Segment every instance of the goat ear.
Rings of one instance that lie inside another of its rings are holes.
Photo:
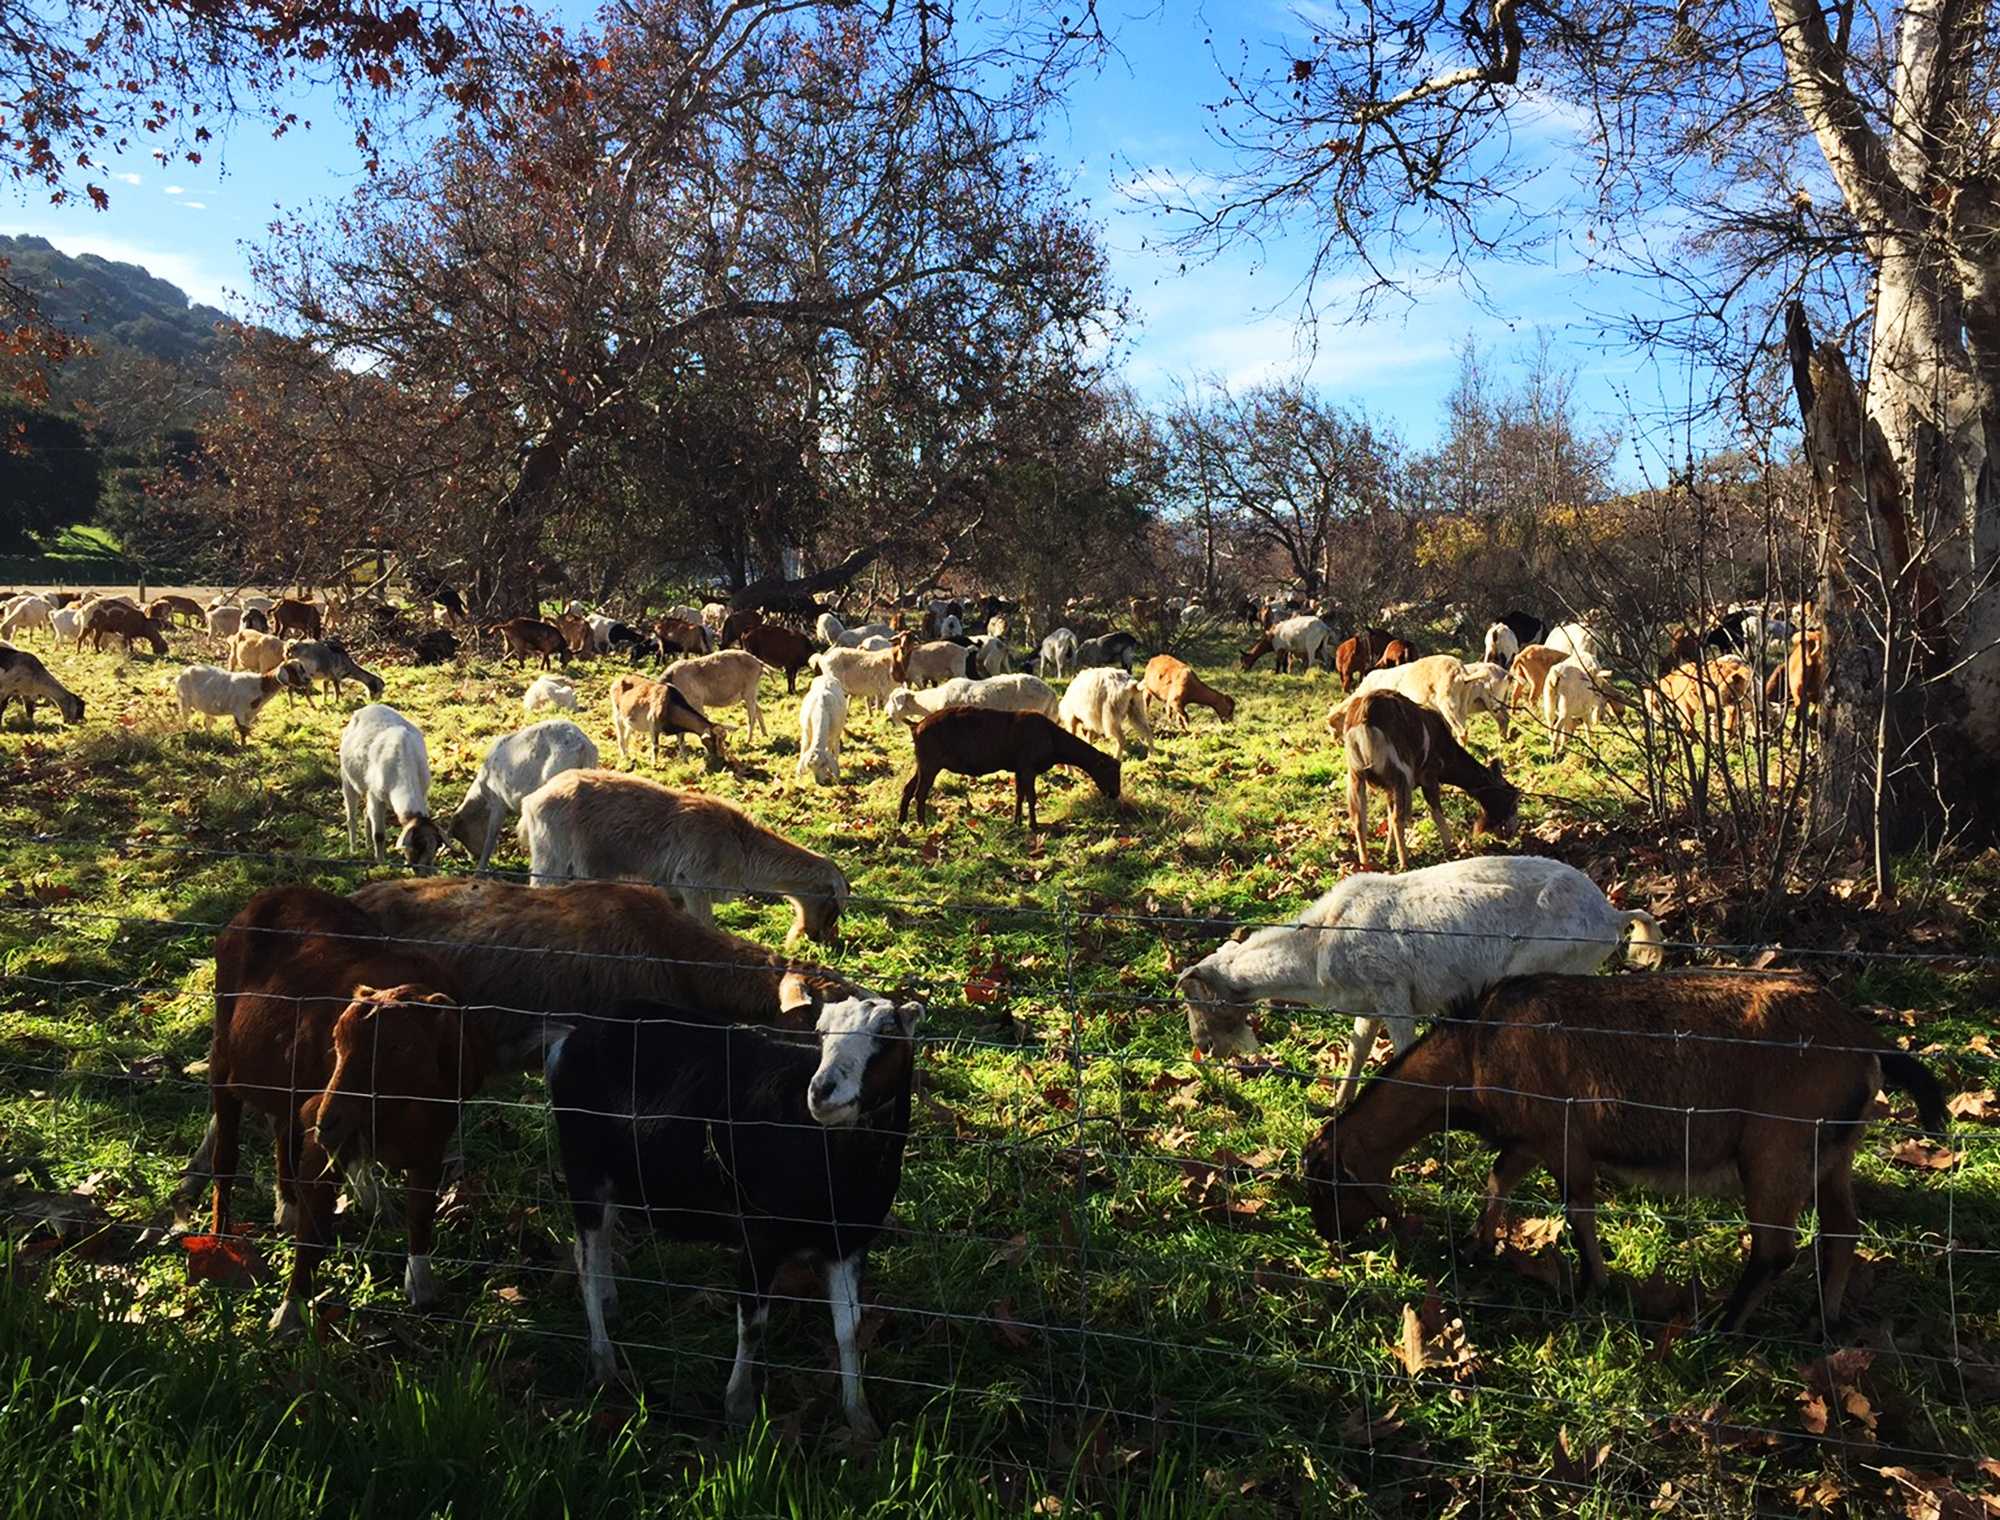
[[[925,1013],[924,1005],[917,1001],[910,1001],[897,1006],[894,1011],[902,1033],[906,1038],[912,1035]]]

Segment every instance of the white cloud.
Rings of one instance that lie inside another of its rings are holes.
[[[136,173],[128,172],[113,173],[110,177],[115,180],[136,187],[142,183],[142,176]]]
[[[182,203],[186,209],[201,211],[207,210],[206,203],[198,201],[187,201]]]
[[[164,193],[170,196],[179,196],[185,193],[184,187],[177,185],[164,186]]]
[[[165,250],[92,231],[78,231],[69,226],[0,222],[0,233],[41,235],[70,255],[94,254],[115,262],[136,264],[179,287],[194,301],[227,309],[241,309],[241,301],[230,301],[224,285],[232,283],[243,289],[250,284],[245,270],[240,267],[217,270],[200,259],[182,252]]]

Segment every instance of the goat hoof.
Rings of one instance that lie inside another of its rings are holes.
[[[305,1328],[303,1310],[298,1300],[287,1297],[273,1314],[268,1324],[269,1334],[281,1337],[291,1337],[301,1334]]]
[[[865,1407],[858,1407],[847,1411],[847,1425],[851,1436],[856,1442],[875,1443],[881,1441],[881,1431],[876,1421]]]

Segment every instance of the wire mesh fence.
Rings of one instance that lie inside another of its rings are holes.
[[[1263,1049],[1239,1060],[1191,1059],[1173,971],[1247,925],[1040,891],[1007,903],[852,897],[831,966],[846,983],[925,1008],[913,1032],[900,1183],[869,1251],[862,1300],[848,1326],[827,1319],[829,1277],[788,1268],[760,1284],[778,1311],[753,1352],[770,1413],[814,1432],[839,1425],[841,1340],[861,1359],[867,1400],[884,1425],[951,1415],[992,1430],[991,1461],[1111,1470],[1187,1441],[1252,1486],[1282,1465],[1361,1489],[1455,1474],[1503,1509],[1510,1482],[1619,1503],[1656,1499],[1652,1452],[1692,1446],[1716,1482],[1807,1447],[1947,1470],[1990,1455],[2000,1386],[2000,1156],[1991,1131],[1992,1053],[1981,1036],[1887,1026],[1961,1094],[1946,1143],[1928,1137],[1909,1104],[1866,1096],[1852,1314],[1824,1326],[1817,1163],[1799,1259],[1741,1330],[1716,1331],[1713,1316],[1751,1245],[1741,1199],[1706,1196],[1723,1178],[1682,1176],[1683,1188],[1601,1187],[1583,1208],[1612,1253],[1611,1289],[1585,1299],[1560,1196],[1539,1165],[1502,1189],[1498,1240],[1480,1240],[1494,1154],[1466,1118],[1415,1140],[1393,1175],[1394,1219],[1332,1243],[1315,1230],[1300,1167],[1331,1113],[1357,1008],[1264,1007]],[[209,900],[178,915],[124,911],[31,893],[0,901],[0,914],[45,945],[7,969],[0,1075],[14,1267],[143,1279],[133,1310],[250,1329],[282,1301],[292,1252],[261,1130],[246,1131],[227,1235],[167,1228],[175,1189],[209,1184],[196,1156],[210,1112],[211,945],[240,903]],[[562,1031],[615,1012],[548,997],[465,1000],[457,1061],[426,1072],[377,1044],[368,1128],[414,1100],[457,1109],[428,1264],[435,1300],[407,1302],[407,1215],[345,1177],[335,1245],[301,1318],[322,1342],[386,1336],[417,1357],[448,1333],[504,1337],[543,1396],[592,1396],[564,1115],[552,1107],[542,1069],[495,1070],[459,1103],[454,1090],[485,1018],[541,1021],[559,1061]],[[744,1075],[725,1068],[718,1087],[637,1068],[585,1108],[623,1120],[633,1146],[660,1144],[733,1201],[702,1229],[622,1229],[605,1237],[619,1380],[687,1428],[725,1428],[725,1387],[743,1356],[736,1300],[745,1223],[815,1225],[842,1151],[799,1092],[740,1114]],[[1549,1039],[1608,1038],[1632,1046],[1631,1091],[1568,1095],[1615,1108],[1649,1109],[1649,1075],[1678,1062],[1798,1057],[1803,1043],[1563,1019],[1539,1027]],[[290,1080],[250,1106],[295,1110],[329,1085],[307,1055],[352,1001],[341,986],[294,997]],[[752,969],[725,959],[595,951],[584,938],[532,948],[558,964],[601,959],[670,967],[712,987]],[[1910,951],[1812,955],[1821,972],[1915,963],[1982,978],[1997,958]],[[357,863],[229,851],[267,879],[350,885]],[[1722,1117],[1807,1125],[1776,1061],[1769,1105],[1689,1109],[1689,1128]],[[772,1006],[819,1083],[837,1042]],[[1769,947],[1666,942],[1677,964],[1744,962]],[[381,932],[363,948],[477,956],[458,941]],[[175,853],[173,840],[46,840],[49,850]],[[948,971],[912,961],[907,945],[947,937],[965,950]],[[1813,1039],[1814,1056],[1868,1055],[1872,1045]],[[699,1016],[685,1029],[689,1049],[714,1043]],[[864,1134],[887,1121],[857,1097]],[[1441,954],[1413,935],[1394,954]]]

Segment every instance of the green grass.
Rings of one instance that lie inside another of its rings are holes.
[[[322,1276],[320,1335],[301,1347],[264,1338],[277,1286],[194,1283],[161,1226],[167,1197],[202,1128],[212,933],[258,885],[303,878],[341,889],[371,873],[347,857],[333,756],[343,711],[274,703],[249,745],[180,730],[162,686],[199,645],[181,634],[176,659],[50,656],[91,707],[81,730],[0,734],[0,1179],[14,1201],[83,1189],[99,1231],[27,1232],[7,1265],[0,1329],[14,1379],[0,1423],[0,1485],[12,1512],[335,1514],[388,1505],[414,1513],[1014,1514],[1080,1507],[1108,1513],[1444,1513],[1460,1502],[1524,1514],[1644,1512],[1668,1483],[1684,1514],[1795,1513],[1823,1484],[1851,1514],[1883,1513],[1885,1463],[1922,1469],[2000,1449],[1991,1364],[2000,1341],[2000,1270],[1963,1248],[2000,1241],[2000,1153],[1975,1129],[1948,1175],[1892,1166],[1887,1127],[1871,1136],[1859,1168],[1871,1243],[1862,1308],[1872,1431],[1850,1414],[1834,1447],[1806,1430],[1803,1368],[1820,1355],[1809,1270],[1782,1284],[1749,1339],[1663,1333],[1680,1283],[1727,1289],[1741,1245],[1736,1203],[1615,1193],[1603,1229],[1621,1286],[1577,1311],[1550,1270],[1459,1260],[1489,1156],[1464,1136],[1421,1147],[1401,1173],[1419,1228],[1336,1259],[1313,1232],[1293,1178],[1345,1054],[1343,1020],[1304,1012],[1266,1018],[1273,1067],[1191,1062],[1169,967],[1212,949],[1219,933],[1177,918],[1271,919],[1299,909],[1348,868],[1342,767],[1322,725],[1334,682],[1239,673],[1218,646],[1200,663],[1241,705],[1228,729],[1206,714],[1129,762],[1117,807],[1069,772],[1044,781],[1041,834],[1014,829],[1006,780],[942,780],[929,828],[894,826],[908,737],[857,711],[838,790],[794,785],[795,701],[767,692],[768,738],[733,744],[742,768],[718,777],[669,760],[662,780],[712,788],[843,863],[860,894],[838,960],[873,985],[917,984],[930,1000],[921,1100],[894,1231],[871,1263],[870,1398],[892,1437],[873,1454],[839,1442],[825,1309],[807,1301],[774,1317],[768,1430],[736,1441],[715,1429],[733,1330],[724,1253],[635,1242],[619,1335],[637,1389],[599,1395],[587,1386],[567,1224],[535,1082],[492,1087],[467,1114],[468,1173],[440,1226],[441,1312],[405,1312],[395,1223],[357,1224]],[[1523,841],[1640,880],[1627,844],[1648,829],[1615,780],[1581,756],[1551,768],[1541,735],[1516,732],[1507,770],[1532,788]],[[518,726],[521,673],[476,659],[446,670],[389,670],[389,698],[428,733],[440,812],[457,801],[491,738]],[[1991,1085],[1989,973],[1887,962],[1841,980],[1852,999],[1903,1011],[1950,1092]],[[1408,1377],[1391,1354],[1406,1308],[1435,1292],[1478,1356],[1475,1375]],[[615,763],[604,698],[616,664],[582,668],[583,723]],[[775,944],[788,910],[739,902],[723,921]],[[266,1194],[238,1191],[261,1252],[283,1267]],[[1971,915],[1949,944],[1993,951],[1992,916]],[[1561,1466],[1562,1432],[1575,1452],[1611,1445],[1603,1465]],[[1555,1213],[1549,1180],[1536,1178],[1524,1213]],[[1427,817],[1411,836],[1420,862],[1440,858]],[[1990,893],[1992,867],[1972,866],[1964,890]]]

